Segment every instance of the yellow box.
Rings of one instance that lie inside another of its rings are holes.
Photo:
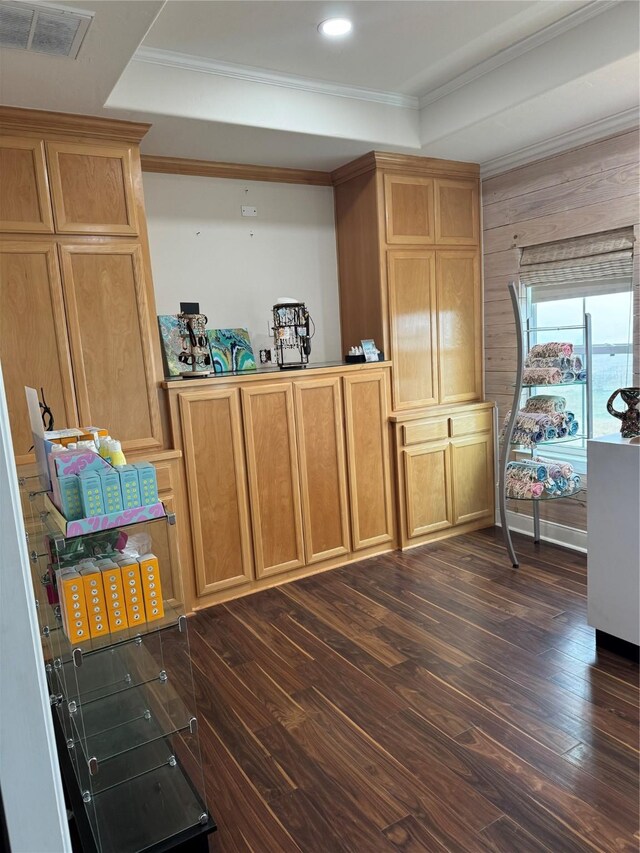
[[[94,566],[85,566],[80,569],[84,590],[90,634],[92,638],[103,636],[109,634],[109,625],[103,583],[103,578],[100,569]]]
[[[139,565],[137,561],[133,562],[129,559],[120,561],[125,602],[129,627],[133,627],[137,624],[143,624],[146,620]]]
[[[90,635],[82,576],[74,569],[66,569],[57,571],[57,582],[60,601],[62,606],[63,626],[66,635],[72,644],[88,640]]]
[[[157,557],[150,553],[144,555],[139,558],[139,562],[146,615],[147,621],[151,621],[164,617],[164,610],[159,565]]]
[[[120,567],[111,561],[110,564],[101,566],[100,568],[102,576],[106,607],[110,631],[113,632],[127,628],[129,625],[127,617],[121,571]]]

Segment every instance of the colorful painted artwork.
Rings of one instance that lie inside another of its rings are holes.
[[[215,373],[256,370],[256,364],[247,329],[239,328],[237,329],[219,329],[207,330],[207,334],[213,366]]]
[[[158,321],[161,339],[163,347],[165,376],[178,376],[186,368],[178,361],[179,356],[182,351],[182,341],[179,329],[179,321],[177,315],[158,315]]]

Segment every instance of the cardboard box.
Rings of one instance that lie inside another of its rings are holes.
[[[105,515],[101,479],[95,470],[86,470],[77,475],[80,486],[80,490],[83,512],[83,517],[88,518],[95,516]]]
[[[147,621],[151,621],[162,618],[164,614],[163,598],[161,585],[159,564],[156,556],[152,554],[145,554],[139,558],[139,562],[141,577],[141,581],[145,605]]]
[[[130,627],[144,623],[146,618],[139,565],[137,561],[132,561],[131,558],[122,558],[119,562],[122,574],[122,578],[127,615]]]
[[[98,474],[100,478],[102,489],[105,514],[122,511],[123,507],[120,478],[118,472],[113,468],[99,469]]]
[[[152,505],[158,501],[158,493],[156,473],[154,465],[148,462],[140,462],[132,464],[138,473],[139,482],[140,502],[141,505]]]
[[[102,575],[105,603],[110,631],[115,632],[128,627],[128,623],[121,570],[112,560],[107,561],[97,561],[104,564],[99,567]]]
[[[90,635],[94,638],[109,634],[109,624],[104,591],[102,573],[97,566],[83,566],[79,571],[83,583]]]
[[[137,507],[141,505],[140,497],[138,471],[131,465],[118,466],[116,469],[120,477],[121,490],[124,509],[129,509]]]
[[[88,640],[90,636],[83,582],[79,572],[73,568],[57,570],[56,575],[58,591],[60,598],[63,620],[63,628],[66,635],[72,644]]]

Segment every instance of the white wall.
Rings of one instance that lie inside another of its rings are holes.
[[[341,359],[336,250],[332,188],[265,182],[246,182],[228,179],[144,173],[143,180],[157,310],[161,314],[178,313],[180,301],[199,301],[202,312],[208,316],[210,328],[248,327],[256,357],[259,349],[272,344],[266,330],[272,307],[279,296],[291,296],[305,302],[316,325],[316,334],[312,342],[311,361],[318,362]],[[257,206],[257,218],[241,217],[241,205]]]
[[[0,782],[11,849],[16,853],[63,853],[71,850],[47,688],[23,521],[1,368],[0,364],[0,712]]]

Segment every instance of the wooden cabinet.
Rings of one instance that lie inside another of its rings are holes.
[[[78,425],[71,361],[67,340],[64,304],[55,243],[48,242],[0,242],[0,353],[15,455],[18,465],[32,461],[28,452],[32,444],[31,428],[28,415],[24,389],[25,385],[43,390],[46,401],[55,416],[55,428],[61,428]]]
[[[493,405],[484,403],[468,406],[457,406],[432,417],[398,416],[395,425],[395,435],[398,470],[398,490],[401,544],[403,548],[493,524],[495,483],[493,453]]]
[[[179,402],[186,469],[195,570],[195,591],[198,596],[249,582],[253,575],[253,565],[241,413],[238,389],[210,390],[179,394]]]
[[[394,528],[392,510],[390,465],[385,377],[383,373],[373,371],[344,378],[347,449],[353,549],[355,551],[393,540]]]
[[[482,340],[481,317],[480,258],[478,250],[446,250],[437,252],[436,266],[437,270],[436,280],[438,315],[438,329],[439,401],[443,403],[465,402],[480,399],[482,392]]]
[[[404,251],[394,250],[388,252],[388,279],[391,346],[394,358],[393,385],[394,409],[399,411],[420,405],[426,406],[437,402],[438,396],[437,356],[438,348],[436,295],[436,274],[435,251]]]
[[[132,172],[132,151],[130,146],[124,145],[115,146],[56,141],[47,143],[47,153],[57,234],[98,234],[131,236],[138,234],[138,229]]]
[[[141,247],[136,243],[115,242],[108,244],[62,244],[60,248],[69,333],[80,419],[82,423],[108,426],[111,433],[121,439],[125,450],[159,447],[162,443],[158,397],[155,382],[156,371],[150,342],[155,331],[147,300],[147,289]]]
[[[482,399],[481,294],[479,212],[479,168],[473,164],[373,152],[334,172],[343,351],[363,338],[372,337],[392,360],[393,411],[398,412]]]
[[[306,564],[346,555],[350,551],[346,465],[341,384],[339,376],[294,382],[296,426],[300,465],[300,477]]]
[[[278,574],[304,565],[304,555],[300,487],[294,408],[293,387],[290,382],[278,382],[241,388],[242,398],[255,562],[257,577]]]
[[[0,232],[24,232],[37,233],[54,231],[46,168],[44,142],[39,139],[4,136],[0,136]]]

